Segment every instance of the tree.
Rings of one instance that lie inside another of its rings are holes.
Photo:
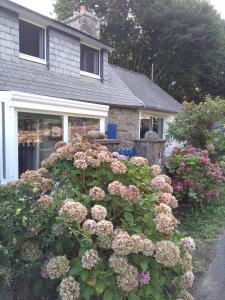
[[[150,77],[153,63],[154,65],[154,78],[156,82],[177,99],[181,100],[185,99],[198,101],[204,98],[207,94],[225,96],[225,22],[207,1],[195,0],[114,0],[110,1],[104,0],[86,0],[88,6],[94,13],[100,17],[102,25],[102,40],[107,43],[115,47],[116,51],[110,56],[110,62],[145,74]],[[76,0],[57,0],[55,6],[55,11],[58,19],[63,19],[71,15],[74,7],[78,7],[80,1]]]

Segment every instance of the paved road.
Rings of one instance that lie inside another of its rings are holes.
[[[198,285],[195,291],[194,295],[196,300],[225,300],[225,234],[221,234],[219,238],[218,242],[216,246],[216,254],[214,258],[209,267],[209,269],[202,280]]]

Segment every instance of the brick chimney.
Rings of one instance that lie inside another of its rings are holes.
[[[79,11],[74,11],[72,16],[67,19],[63,21],[63,23],[86,33],[98,39],[100,39],[100,19],[94,15],[89,12],[88,11],[85,3],[83,1],[80,5],[80,7]]]

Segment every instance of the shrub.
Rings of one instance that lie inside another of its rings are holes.
[[[190,253],[196,246],[191,238],[181,239],[181,235],[176,229],[177,221],[172,213],[172,208],[177,206],[177,201],[171,194],[170,178],[165,175],[161,175],[159,166],[149,167],[145,159],[137,157],[129,161],[115,153],[110,153],[104,146],[88,144],[78,139],[71,144],[60,145],[56,152],[43,162],[41,170],[25,172],[18,181],[12,183],[1,192],[0,211],[2,246],[6,251],[8,265],[14,281],[24,294],[26,290],[28,296],[23,296],[24,299],[56,299],[58,293],[62,299],[134,299],[176,299],[192,285],[193,278]],[[3,258],[1,264],[5,263]]]
[[[224,171],[225,173],[225,128],[222,130],[218,130],[220,129],[214,130],[209,134],[209,136],[207,142],[207,148],[209,152],[210,156],[214,161],[218,161],[220,163],[221,167]]]
[[[171,176],[175,194],[178,199],[182,200],[186,199],[196,202],[204,203],[206,200],[218,198],[219,194],[219,186],[225,182],[225,178],[221,169],[218,163],[213,163],[210,159],[209,154],[207,150],[199,150],[191,146],[188,146],[180,149],[175,148],[167,165],[169,173]]]
[[[210,135],[213,130],[216,123],[224,122],[225,112],[225,101],[219,98],[214,99],[207,97],[204,102],[199,103],[201,104],[196,104],[193,102],[188,103],[186,102],[183,103],[183,108],[181,112],[177,114],[173,122],[170,123],[169,129],[168,133],[170,137],[179,141],[184,142],[198,148],[205,149],[209,139]]]

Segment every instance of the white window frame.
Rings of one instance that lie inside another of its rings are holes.
[[[33,56],[25,54],[20,52],[19,55],[20,59],[31,61],[37,63],[46,65],[47,63],[47,57],[46,59],[47,53],[47,40],[46,27],[24,18],[20,17],[19,20],[21,20],[25,22],[29,23],[43,29],[44,31],[44,56],[45,58],[43,59]]]
[[[5,127],[7,130],[5,142],[6,166],[6,176],[5,181],[10,181],[18,179],[18,112],[25,112],[46,114],[57,115],[61,115],[63,118],[63,138],[64,142],[68,142],[68,118],[69,116],[89,118],[96,118],[100,120],[100,131],[105,132],[106,119],[108,116],[109,106],[85,102],[76,101],[58,98],[42,96],[18,92],[0,92],[0,98],[5,104]],[[0,178],[0,182],[2,182],[4,178]]]
[[[101,79],[101,73],[100,75],[101,69],[101,49],[95,47],[91,45],[84,42],[80,42],[80,48],[81,50],[81,45],[85,45],[86,46],[94,49],[98,51],[99,53],[99,75],[97,75],[93,73],[88,72],[81,70],[80,71],[80,75],[93,78],[97,79]],[[81,52],[80,54],[80,61],[81,59]]]

